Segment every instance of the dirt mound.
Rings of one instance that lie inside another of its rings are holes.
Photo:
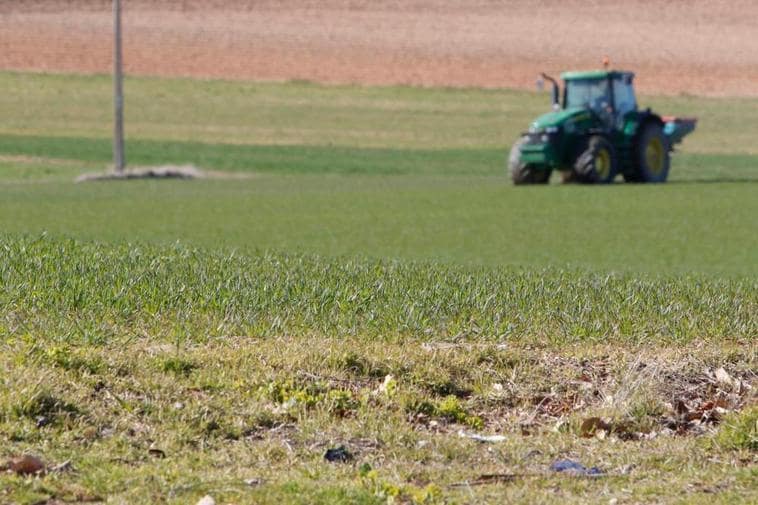
[[[113,180],[154,179],[189,179],[204,178],[205,174],[196,167],[192,165],[183,165],[181,166],[169,165],[164,166],[148,167],[139,167],[129,168],[122,172],[109,171],[105,172],[84,174],[76,178],[75,182],[87,182]]]
[[[138,0],[124,2],[125,64],[131,74],[270,80],[304,79],[333,83],[399,84],[531,88],[538,71],[558,72],[568,68],[595,68],[607,53],[616,67],[637,70],[639,87],[643,92],[724,95],[758,95],[758,39],[755,35],[758,3],[751,0],[716,1],[616,0],[589,3],[583,1],[401,0],[170,0],[162,2]],[[78,72],[110,72],[111,2],[103,0],[0,2],[0,69]]]

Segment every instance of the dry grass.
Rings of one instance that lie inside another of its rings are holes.
[[[14,503],[51,503],[77,494],[109,501],[187,503],[209,493],[221,503],[334,502],[384,503],[393,495],[402,502],[427,503],[516,500],[581,503],[590,495],[627,502],[675,502],[687,495],[687,502],[750,503],[757,497],[751,480],[758,458],[750,449],[712,444],[722,415],[705,414],[677,432],[668,426],[678,414],[676,399],[698,398],[702,401],[733,393],[714,382],[711,374],[726,356],[729,373],[755,388],[755,362],[749,348],[717,349],[704,346],[686,356],[660,349],[638,350],[594,346],[539,351],[514,345],[506,348],[489,345],[432,350],[414,340],[379,343],[358,339],[316,337],[257,339],[239,336],[178,345],[146,337],[119,337],[103,346],[81,346],[24,338],[5,339],[1,364],[7,371],[0,396],[0,431],[8,441],[0,456],[7,458],[27,452],[40,456],[51,468],[70,460],[68,472],[54,471],[32,479],[0,474],[0,493]],[[635,417],[628,430],[586,437],[581,423],[598,412]],[[601,469],[606,475],[592,480],[551,473],[552,461],[568,457]],[[460,431],[505,435],[505,441],[486,445],[459,436]],[[322,459],[327,449],[344,445],[353,458],[344,463],[329,463]],[[756,398],[747,388],[727,410],[738,410]],[[625,399],[622,403],[607,403],[609,397]],[[630,381],[645,388],[629,388]]]

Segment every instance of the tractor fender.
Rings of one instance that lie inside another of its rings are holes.
[[[640,119],[640,124],[646,124],[650,122],[654,122],[658,124],[662,127],[665,124],[661,116],[653,112],[648,108],[641,113]]]
[[[660,116],[652,111],[649,108],[638,112],[636,116],[626,121],[623,129],[626,136],[634,139],[635,142],[648,123],[655,123],[662,127],[664,126],[664,122]]]

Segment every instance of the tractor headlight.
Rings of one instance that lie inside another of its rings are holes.
[[[558,135],[561,127],[553,126],[542,128],[533,125],[529,130],[527,143],[532,145],[549,144],[555,140],[556,135]]]
[[[549,143],[551,139],[559,132],[559,126],[549,126],[544,129],[541,133],[540,140],[543,143]]]

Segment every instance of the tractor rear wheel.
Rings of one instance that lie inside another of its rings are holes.
[[[644,182],[657,183],[666,182],[670,167],[670,150],[667,138],[664,134],[661,126],[654,122],[644,125],[635,148],[636,160],[636,169],[633,173],[624,175],[626,182]]]
[[[521,138],[515,142],[511,149],[508,160],[508,167],[512,180],[515,185],[535,184],[544,184],[548,182],[551,174],[551,169],[544,169],[532,164],[525,163],[520,159],[521,151],[521,147],[527,140],[526,136]]]
[[[585,147],[579,154],[575,161],[573,169],[568,176],[563,179],[567,182],[576,181],[582,183],[593,184],[605,184],[613,182],[618,170],[618,158],[612,144],[603,136],[596,135],[589,138]]]

